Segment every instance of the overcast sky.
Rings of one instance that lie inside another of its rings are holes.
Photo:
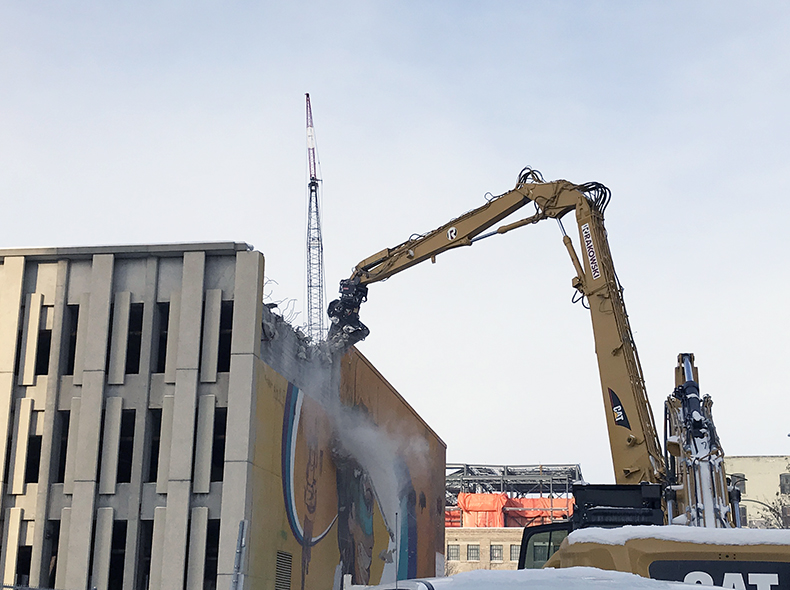
[[[483,204],[486,191],[497,195],[513,187],[522,166],[534,166],[549,180],[600,181],[613,191],[605,220],[660,431],[678,352],[695,352],[703,391],[714,396],[717,427],[727,454],[790,454],[787,240],[790,114],[790,5],[783,2],[674,1],[544,2],[38,2],[0,0],[0,247],[84,245],[226,240],[247,241],[266,255],[267,295],[304,321],[306,197],[304,93],[311,94],[323,183],[323,225],[328,298],[359,260]],[[448,444],[447,461],[503,464],[580,463],[588,481],[613,481],[589,314],[571,301],[573,271],[555,222],[546,222],[458,250],[372,287],[361,316],[372,333],[359,347]]]

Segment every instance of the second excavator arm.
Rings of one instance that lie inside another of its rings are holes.
[[[370,331],[359,319],[359,308],[366,299],[369,284],[382,280],[451,249],[470,245],[482,239],[551,218],[559,220],[571,212],[575,212],[582,252],[581,260],[563,229],[563,239],[576,272],[572,282],[581,299],[587,299],[592,320],[612,457],[617,483],[659,482],[663,480],[664,460],[647,396],[643,376],[619,283],[610,254],[603,216],[610,195],[608,189],[599,183],[577,185],[564,180],[545,182],[537,171],[528,168],[523,170],[514,189],[487,201],[484,205],[461,216],[428,233],[414,237],[393,248],[383,250],[357,264],[349,278],[341,281],[340,298],[330,303],[328,313],[333,323],[329,335],[329,345],[340,350],[365,338]],[[530,202],[536,207],[534,214],[518,221],[490,229]]]

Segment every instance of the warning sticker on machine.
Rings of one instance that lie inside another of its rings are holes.
[[[593,280],[599,279],[601,275],[599,266],[589,226],[586,222],[581,228],[581,231],[584,243],[584,247],[587,253]]]

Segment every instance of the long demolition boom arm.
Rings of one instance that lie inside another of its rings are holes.
[[[412,238],[393,248],[383,250],[357,264],[351,276],[341,282],[339,299],[330,303],[328,313],[333,322],[328,340],[338,347],[348,346],[366,337],[370,331],[359,321],[359,306],[366,300],[368,284],[382,280],[451,249],[471,245],[478,240],[550,218],[560,219],[575,210],[583,254],[580,260],[569,237],[563,232],[563,240],[576,271],[572,285],[589,302],[615,475],[617,483],[659,482],[664,478],[664,460],[647,396],[642,371],[625,307],[609,249],[603,214],[609,199],[609,190],[598,182],[577,185],[564,180],[545,182],[537,171],[526,168],[522,172],[514,189],[424,235]],[[528,217],[483,233],[529,203],[534,203],[535,213]]]

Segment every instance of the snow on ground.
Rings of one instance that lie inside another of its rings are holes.
[[[458,574],[448,577],[428,579],[424,581],[400,581],[397,588],[405,590],[567,590],[681,590],[689,588],[687,584],[649,579],[628,573],[608,571],[587,567],[573,567],[575,568],[505,571],[480,570]],[[346,590],[354,590],[364,588],[368,590],[391,590],[395,588],[394,583],[377,586],[349,586]]]
[[[716,529],[675,525],[668,526],[627,526],[609,529],[595,528],[580,529],[573,532],[568,536],[568,543],[596,543],[612,545],[623,545],[627,540],[635,539],[652,538],[671,541],[690,542],[701,544],[728,545],[742,546],[747,545],[790,545],[790,529]]]

